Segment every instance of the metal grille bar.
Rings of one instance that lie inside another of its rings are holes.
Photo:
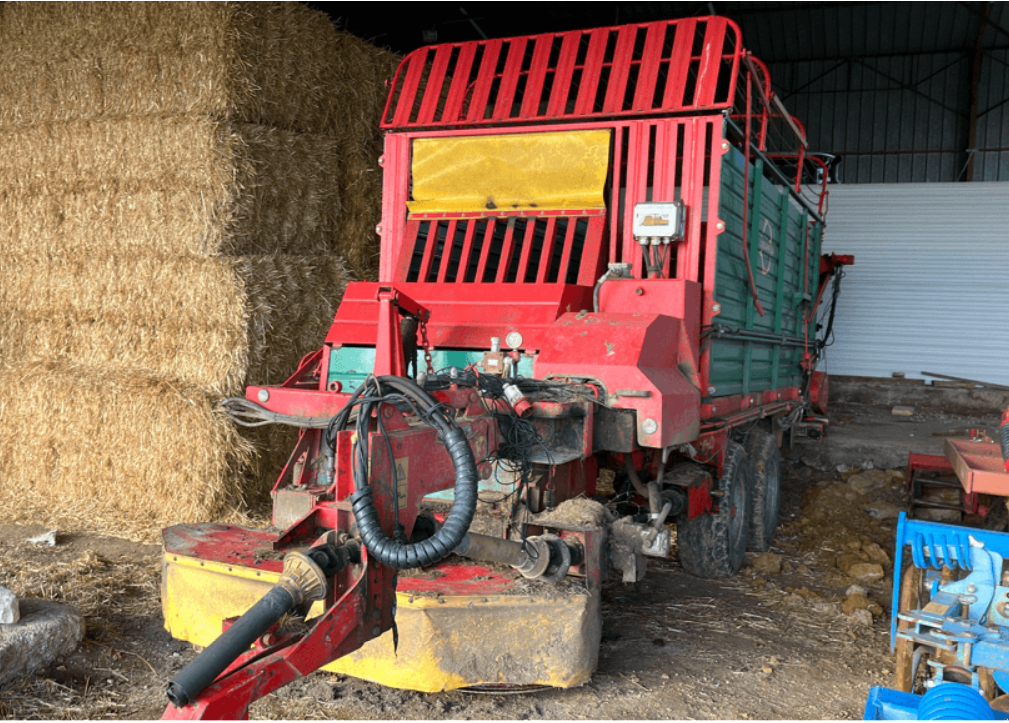
[[[730,20],[714,16],[615,27],[424,47],[409,54],[398,67],[382,120],[383,129],[435,128],[461,125],[484,125],[520,122],[638,116],[646,114],[721,110],[732,106],[742,49],[737,26]]]
[[[413,220],[407,226],[412,254],[406,282],[451,283],[472,283],[591,284],[599,270],[602,231],[605,224],[604,217],[563,218],[521,217],[504,219]]]

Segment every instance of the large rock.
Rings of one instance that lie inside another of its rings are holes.
[[[865,511],[875,518],[881,520],[896,519],[903,508],[890,502],[882,501],[876,501],[864,507]]]
[[[851,614],[857,610],[869,609],[871,602],[864,594],[859,594],[855,593],[848,596],[844,601],[842,605],[842,611],[846,614]]]
[[[863,550],[870,560],[879,564],[885,569],[890,567],[892,563],[890,556],[876,543],[871,543],[863,547]]]
[[[883,568],[878,563],[860,563],[852,565],[846,572],[854,581],[862,584],[871,583],[881,580],[885,574]]]
[[[781,572],[781,559],[779,555],[769,552],[757,556],[751,564],[754,572],[761,575],[778,574]]]
[[[47,666],[60,655],[68,655],[77,648],[84,634],[84,621],[79,612],[72,607],[54,602],[32,599],[21,599],[20,604],[21,619],[16,624],[0,626],[0,684],[16,677],[31,673],[39,668]]]
[[[868,470],[850,477],[846,483],[855,491],[861,493],[865,493],[873,489],[881,488],[889,483],[889,475],[887,471],[881,470]]]
[[[16,624],[20,618],[20,611],[17,597],[11,591],[4,587],[0,586],[0,625]]]

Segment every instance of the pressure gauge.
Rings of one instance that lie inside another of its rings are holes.
[[[505,341],[509,348],[514,350],[521,348],[523,341],[522,335],[516,331],[512,331],[506,335]]]

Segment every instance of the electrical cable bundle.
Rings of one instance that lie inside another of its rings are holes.
[[[845,274],[844,269],[839,267],[835,270],[835,274],[832,292],[831,304],[823,337],[818,343],[819,349],[832,345],[833,325],[840,289],[840,283]]]

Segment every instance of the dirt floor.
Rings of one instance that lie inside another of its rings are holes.
[[[998,419],[955,415],[913,417],[875,440],[873,420],[893,426],[889,408],[844,402],[833,409],[837,450],[828,441],[785,448],[782,523],[770,554],[748,555],[745,569],[731,581],[704,581],[684,573],[675,558],[649,561],[648,577],[636,584],[608,581],[603,592],[604,631],[598,668],[590,683],[578,688],[506,695],[455,692],[426,694],[397,690],[327,673],[314,674],[253,705],[250,717],[266,719],[860,719],[870,685],[890,685],[893,670],[888,628],[896,514],[904,505],[902,471],[870,465],[876,449],[903,444],[902,458],[919,434],[940,452],[942,436]],[[52,599],[76,605],[86,616],[87,632],[79,651],[31,675],[0,685],[0,716],[7,718],[159,718],[166,704],[164,689],[171,676],[196,655],[189,644],[175,641],[163,630],[159,601],[160,559],[158,547],[87,535],[62,535],[53,548],[25,542],[43,528],[0,526],[0,583],[21,596]],[[861,442],[851,429],[866,427]]]

